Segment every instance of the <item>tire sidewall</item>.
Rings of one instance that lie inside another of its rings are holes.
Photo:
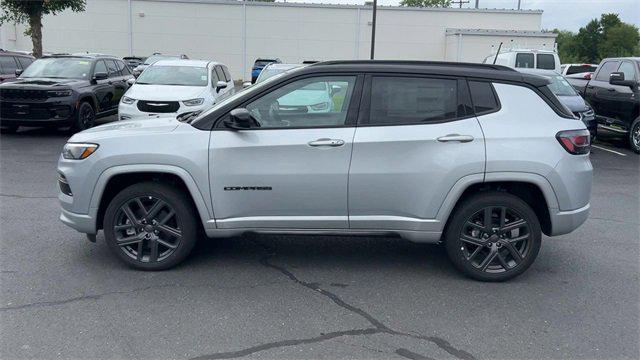
[[[76,131],[80,131],[88,129],[94,126],[96,118],[96,114],[94,109],[92,105],[85,101],[80,104],[80,106],[78,109],[77,114],[73,128]],[[90,124],[85,125],[82,121],[82,115],[84,111],[87,111],[87,106],[90,110],[93,118]]]
[[[507,193],[493,192],[488,192],[475,195],[463,202],[454,212],[453,217],[446,230],[446,247],[448,255],[455,267],[461,271],[466,275],[477,280],[486,281],[505,281],[513,278],[521,274],[529,268],[535,260],[539,252],[541,245],[541,229],[539,221],[535,213],[527,203],[515,196]],[[530,249],[524,260],[515,268],[502,273],[487,273],[480,271],[475,268],[464,258],[460,249],[462,242],[458,239],[463,226],[468,219],[479,210],[491,206],[505,206],[518,212],[529,225],[531,235],[530,240]]]
[[[106,243],[111,251],[120,259],[128,265],[139,270],[164,270],[173,267],[184,260],[191,252],[197,240],[197,229],[196,214],[187,197],[181,192],[163,184],[153,183],[149,182],[132,185],[124,189],[114,197],[106,209],[103,224],[103,229]],[[160,262],[150,263],[143,263],[133,259],[123,252],[117,242],[113,228],[115,224],[115,217],[118,209],[128,201],[139,196],[152,196],[166,202],[173,208],[180,222],[182,234],[183,235],[177,249],[168,257]]]
[[[630,128],[629,135],[629,140],[628,138],[630,149],[636,153],[640,154],[640,146],[636,147],[634,144],[633,139],[633,135],[636,128],[640,126],[640,118],[637,118],[632,124]]]

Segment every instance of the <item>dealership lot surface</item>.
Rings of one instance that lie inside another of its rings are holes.
[[[640,158],[614,140],[598,143],[591,156],[595,170],[591,214],[588,222],[572,234],[545,240],[539,257],[528,272],[508,283],[488,284],[465,279],[453,270],[442,247],[382,238],[256,236],[200,242],[194,256],[176,269],[157,273],[131,271],[110,255],[100,233],[96,245],[58,221],[59,208],[56,196],[55,167],[60,149],[69,135],[60,132],[26,129],[17,134],[0,136],[0,357],[4,359],[23,358],[274,358],[383,358],[414,359],[551,358],[639,358],[640,326]]]

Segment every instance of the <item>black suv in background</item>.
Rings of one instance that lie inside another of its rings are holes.
[[[19,72],[23,70],[27,67],[34,61],[34,57],[30,55],[16,52],[5,51],[0,49],[0,83],[3,82],[14,79],[16,76],[16,72]]]
[[[130,68],[121,59],[103,55],[62,55],[42,58],[35,61],[23,72],[17,71],[21,75],[13,82],[0,84],[0,126],[7,132],[15,132],[19,126],[70,127],[77,132],[93,126],[95,119],[116,113],[120,99],[129,87],[128,80],[133,78]]]
[[[599,128],[623,135],[628,139],[631,149],[635,152],[640,154],[640,117],[639,113],[640,103],[640,57],[633,58],[609,58],[603,59],[593,77],[587,84],[585,90],[585,98],[592,106],[595,111]]]

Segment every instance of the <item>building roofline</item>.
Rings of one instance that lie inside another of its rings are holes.
[[[327,4],[313,3],[277,2],[247,1],[225,0],[137,0],[135,1],[156,2],[183,3],[210,4],[258,6],[284,7],[317,8],[359,9],[364,10],[371,10],[373,6],[361,5]],[[486,9],[482,8],[478,9],[472,8],[424,8],[396,6],[378,6],[378,11],[385,11],[389,10],[396,11],[415,11],[438,12],[489,13],[526,14],[542,14],[544,10],[527,10],[505,9]]]
[[[537,31],[513,30],[485,29],[469,29],[447,28],[446,31],[446,35],[464,35],[487,36],[499,36],[522,37],[532,37],[555,38],[557,37],[557,34],[551,32]]]

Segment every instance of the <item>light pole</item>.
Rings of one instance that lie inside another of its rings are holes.
[[[372,23],[371,44],[371,48],[370,59],[372,60],[374,59],[375,49],[375,39],[376,25],[377,5],[377,0],[373,0],[373,8]]]

